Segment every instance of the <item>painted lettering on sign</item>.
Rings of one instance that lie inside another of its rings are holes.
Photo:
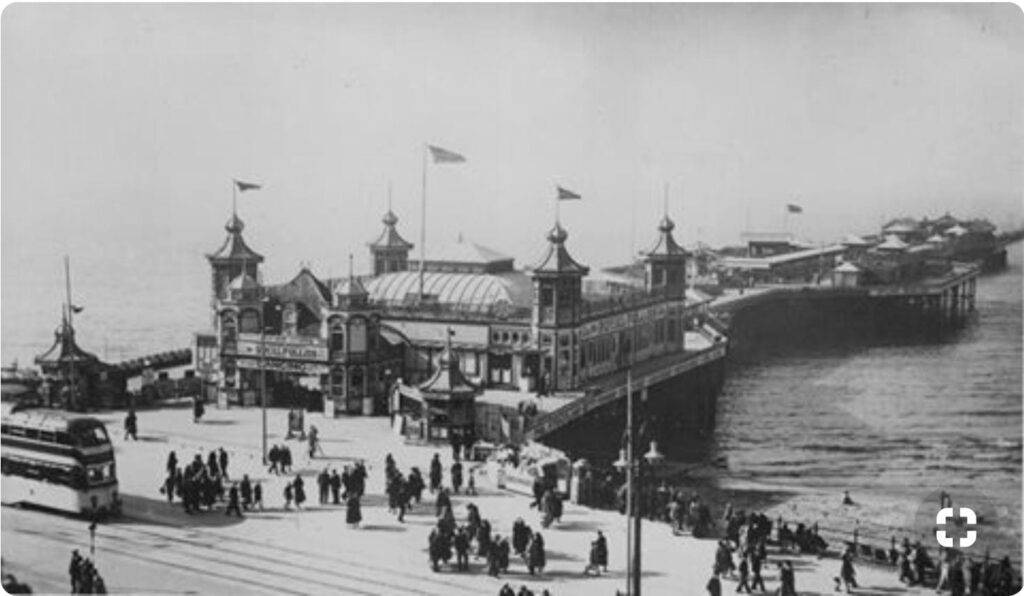
[[[328,351],[326,347],[311,345],[298,345],[268,340],[264,342],[238,341],[237,354],[242,357],[260,358],[262,352],[263,357],[269,359],[276,359],[310,361],[328,361]]]

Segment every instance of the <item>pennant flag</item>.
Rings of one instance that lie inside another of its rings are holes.
[[[558,200],[576,200],[581,199],[581,195],[571,191],[557,185]]]
[[[431,145],[427,145],[432,157],[434,163],[459,163],[467,161],[465,157],[455,152]]]
[[[245,182],[235,179],[234,181],[237,187],[240,192],[244,192],[250,190],[257,190],[261,189],[261,184]]]
[[[76,314],[80,313],[84,311],[84,307],[79,306],[71,304],[71,308],[73,313]]]
[[[787,204],[787,210],[789,213],[793,213],[798,214],[802,213],[802,207],[798,205],[790,203],[791,204]]]

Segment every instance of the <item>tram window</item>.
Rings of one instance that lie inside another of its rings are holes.
[[[58,444],[71,446],[74,443],[70,434],[66,432],[58,431],[56,434],[56,441]]]
[[[8,433],[14,436],[26,436],[25,430],[23,427],[13,426],[9,426]]]
[[[96,426],[77,430],[75,435],[78,440],[79,446],[85,447],[101,445],[109,442],[105,429],[100,426]]]
[[[38,429],[33,429],[29,428],[24,430],[24,437],[32,439],[39,439],[39,433]]]
[[[53,431],[46,431],[44,430],[39,432],[39,440],[52,443],[56,441],[56,433]]]

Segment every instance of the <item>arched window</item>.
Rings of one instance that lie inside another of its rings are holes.
[[[226,346],[230,345],[233,348],[237,339],[237,326],[235,317],[233,313],[224,314],[223,316],[221,324],[221,331],[222,343]]]
[[[345,349],[345,328],[343,323],[339,322],[333,325],[331,329],[330,342],[330,350],[333,352],[343,352]]]

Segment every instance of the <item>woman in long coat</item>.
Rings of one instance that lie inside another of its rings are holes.
[[[294,496],[297,509],[302,507],[300,506],[305,502],[306,498],[304,487],[304,482],[298,474],[293,482],[294,490]]]
[[[361,512],[361,507],[359,497],[353,494],[348,497],[346,504],[346,523],[353,527],[358,527],[358,526],[362,519]]]
[[[542,573],[546,563],[546,556],[544,548],[544,543],[542,535],[538,532],[534,533],[528,548],[528,560],[527,564],[530,575],[533,575],[535,570]]]

